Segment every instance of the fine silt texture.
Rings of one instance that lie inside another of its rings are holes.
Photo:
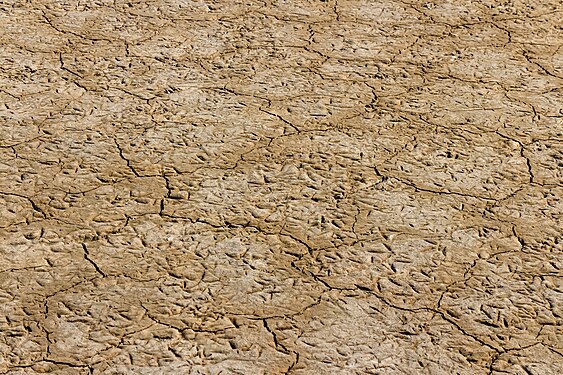
[[[563,2],[555,0],[459,0],[203,1],[179,0],[4,0],[0,2],[0,374],[194,374],[334,375],[355,374],[506,374],[541,375],[563,373]]]

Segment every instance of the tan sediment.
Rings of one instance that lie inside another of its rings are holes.
[[[297,2],[95,1],[0,1],[0,374],[559,374],[563,369],[563,100],[563,7],[560,1],[301,1]]]

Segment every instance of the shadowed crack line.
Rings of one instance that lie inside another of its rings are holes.
[[[106,275],[100,268],[92,259],[90,256],[90,253],[88,248],[86,244],[84,243],[82,243],[82,247],[84,255],[84,259],[90,263],[94,268],[98,274],[99,274],[103,277],[102,278],[106,277]]]

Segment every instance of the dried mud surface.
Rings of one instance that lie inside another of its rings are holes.
[[[0,1],[0,374],[560,374],[563,370],[563,100],[563,4],[559,1],[420,1],[412,0],[216,2],[182,0],[18,1]]]

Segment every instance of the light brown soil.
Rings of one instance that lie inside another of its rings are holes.
[[[562,1],[423,1],[411,0],[216,2],[181,0],[3,0],[0,5],[0,374],[534,374],[562,374],[563,364],[563,5]]]

